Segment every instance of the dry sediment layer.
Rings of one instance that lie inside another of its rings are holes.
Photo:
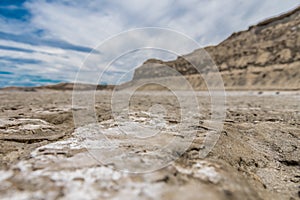
[[[206,124],[210,117],[210,100],[209,96],[199,94],[198,99],[202,112],[198,117],[199,125],[194,127],[197,132],[196,136],[189,148],[181,157],[167,167],[152,173],[132,175],[116,170],[113,163],[107,164],[102,164],[90,157],[81,137],[86,129],[82,128],[74,129],[72,111],[80,112],[82,108],[71,108],[71,92],[4,92],[0,93],[1,100],[0,111],[1,168],[0,173],[0,196],[4,199],[30,199],[39,198],[58,199],[62,198],[129,199],[193,199],[197,198],[216,199],[299,199],[299,168],[300,154],[299,93],[295,92],[284,93],[266,92],[262,94],[255,92],[229,92],[227,96],[227,110],[224,128],[216,145],[206,158],[200,160],[199,155],[204,136],[209,130]],[[117,149],[128,151],[147,157],[150,146],[156,147],[159,142],[166,142],[168,139],[145,145],[144,151],[142,143],[129,143],[133,140],[124,140],[122,135],[114,134],[115,127],[110,109],[111,98],[110,93],[101,91],[96,94],[96,112],[102,128],[116,144],[120,144]],[[167,126],[175,126],[178,122],[176,111],[179,109],[177,100],[166,93],[144,93],[133,95],[130,112],[136,121],[143,122],[154,118],[145,114],[153,104],[160,103],[164,105],[168,114],[165,118]],[[164,136],[170,138],[177,137],[184,138],[184,132],[175,132]],[[111,151],[115,150],[117,146],[111,145]]]

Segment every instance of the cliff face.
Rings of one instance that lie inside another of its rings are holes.
[[[206,48],[216,63],[220,68],[221,71],[233,69],[245,69],[250,66],[261,67],[277,64],[287,64],[299,61],[300,59],[300,54],[299,50],[300,46],[300,7],[295,10],[281,16],[264,21],[255,26],[251,27],[246,31],[235,33],[226,40],[217,46]]]
[[[294,10],[277,17],[268,19],[254,26],[251,26],[248,30],[232,34],[228,39],[216,46],[210,46],[205,48],[219,69],[223,78],[226,89],[300,89],[300,6]],[[175,60],[166,62],[154,59],[147,60],[144,64],[135,71],[133,81],[140,79],[147,78],[165,77],[169,75],[164,73],[163,68],[167,66],[175,69],[186,77],[196,89],[205,89],[205,85],[201,77],[192,65],[186,61],[184,57],[179,57]],[[188,55],[196,58],[201,56],[198,49]],[[206,73],[209,65],[203,65],[201,69],[202,73]]]

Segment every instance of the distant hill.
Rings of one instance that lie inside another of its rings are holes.
[[[60,83],[58,84],[50,85],[34,87],[12,87],[0,88],[0,90],[5,91],[36,91],[47,90],[51,90],[64,91],[73,90],[74,84],[75,83]],[[111,90],[115,87],[112,85],[100,85],[82,84],[77,84],[76,87],[76,89],[81,90],[94,90],[95,88],[98,90]]]
[[[205,48],[218,67],[223,79],[226,89],[247,90],[254,90],[258,89],[271,90],[300,90],[300,6],[292,11],[276,17],[265,20],[254,26],[250,26],[248,30],[234,33],[227,39],[216,46],[210,46]],[[155,59],[149,59],[141,66],[135,70],[133,81],[125,84],[124,86],[128,86],[141,79],[150,78],[166,77],[169,74],[165,74],[163,68],[167,66],[175,69],[183,75],[184,75],[194,88],[201,90],[206,88],[204,81],[195,69],[183,58],[188,57],[192,57],[192,59],[200,59],[200,54],[201,50],[196,50],[190,54],[179,57],[175,60],[166,62]],[[201,69],[203,74],[208,72],[209,65],[203,65]]]

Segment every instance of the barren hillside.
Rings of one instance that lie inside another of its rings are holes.
[[[254,26],[250,26],[248,30],[234,33],[227,39],[216,46],[210,46],[205,48],[219,69],[223,78],[226,89],[237,89],[246,90],[251,89],[282,90],[294,90],[300,88],[300,33],[300,6],[292,11],[276,17],[268,19]],[[148,78],[164,77],[169,75],[160,72],[167,66],[174,68],[188,79],[194,88],[199,89],[205,89],[205,84],[201,77],[193,66],[184,59],[184,57],[192,57],[199,60],[201,49],[193,51],[191,54],[180,57],[173,61],[164,62],[160,60],[152,59],[147,60],[142,66],[136,69],[133,80]],[[209,65],[204,65],[202,68],[202,73],[206,73]]]

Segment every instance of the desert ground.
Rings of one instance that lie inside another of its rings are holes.
[[[84,108],[72,106],[72,91],[56,91],[46,90],[37,92],[3,91],[0,94],[0,199],[194,199],[300,199],[300,91],[271,91],[267,92],[251,91],[235,92],[231,91],[226,93],[226,116],[216,144],[206,157],[199,156],[203,149],[204,139],[211,130],[207,124],[211,117],[210,97],[201,93],[196,93],[201,113],[193,116],[198,123],[189,129],[193,130],[192,140],[183,153],[176,156],[167,149],[159,149],[173,139],[178,138],[179,144],[183,144],[187,135],[192,136],[184,129],[176,129],[176,124],[180,123],[180,107],[175,97],[163,92],[158,94],[153,91],[137,93],[131,99],[129,114],[133,122],[151,125],[162,122],[161,129],[164,134],[137,140],[137,135],[119,134],[117,118],[111,110],[111,92],[101,91],[95,93],[95,115],[99,126],[111,143],[98,149],[95,155],[104,156],[107,162],[102,162],[95,157],[84,138],[93,132],[88,126],[74,125],[73,112],[84,112]],[[130,173],[123,169],[135,169],[132,163],[142,165],[142,170],[153,169],[145,173]],[[156,163],[159,169],[151,168],[150,163]],[[160,107],[164,108],[164,115],[159,115]],[[150,109],[154,105],[159,105],[156,110]],[[131,160],[136,155],[139,161]],[[151,115],[152,110],[156,115]]]

